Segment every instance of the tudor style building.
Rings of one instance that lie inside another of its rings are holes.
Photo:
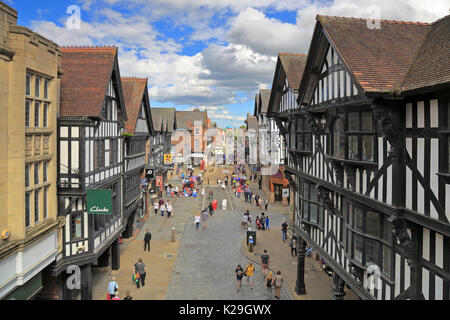
[[[150,181],[149,187],[152,194],[158,194],[167,181],[167,177],[168,173],[172,168],[164,165],[164,155],[172,153],[172,134],[177,129],[176,112],[175,108],[152,108],[151,110],[154,129],[154,136],[152,136],[150,144],[147,165],[146,167],[147,173],[150,169],[153,173],[153,177],[149,177]]]
[[[129,238],[133,236],[135,219],[142,218],[147,214],[147,188],[148,184],[141,184],[141,180],[146,178],[145,168],[146,164],[146,146],[154,132],[148,92],[148,79],[132,78],[122,78],[123,93],[128,117],[125,127],[124,157],[125,161],[125,181],[123,190],[124,208],[123,216],[124,222],[127,221],[127,226],[122,238]]]
[[[365,19],[318,16],[308,58],[299,90],[298,105],[293,108],[273,110],[289,144],[288,165],[285,172],[295,190],[295,214],[293,227],[300,239],[297,290],[299,294],[305,293],[304,274],[304,258],[306,241],[313,247],[334,271],[333,293],[336,299],[343,299],[345,282],[363,299],[387,300],[392,299],[449,299],[450,269],[450,67],[450,15],[431,24],[381,20],[381,29],[369,29]]]
[[[75,292],[68,290],[66,283],[68,275],[67,268],[73,264],[81,268],[81,300],[92,300],[92,266],[111,266],[114,271],[120,268],[119,237],[125,229],[126,223],[123,219],[123,173],[124,169],[123,144],[124,125],[127,119],[118,62],[118,50],[114,47],[61,47],[62,68],[65,72],[61,79],[61,104],[58,125],[59,152],[58,157],[58,184],[59,216],[64,217],[67,222],[63,231],[63,255],[52,267],[48,275],[53,281],[53,287],[48,289],[55,291],[60,299],[71,300]],[[88,214],[87,197],[88,190],[110,190],[112,195],[112,212],[108,215]]]

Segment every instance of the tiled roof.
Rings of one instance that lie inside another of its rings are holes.
[[[125,124],[125,128],[127,133],[134,134],[138,117],[140,112],[148,79],[144,78],[126,78],[122,77],[121,79],[124,98],[126,110],[127,110],[128,120]]]
[[[203,126],[207,127],[207,112],[205,111],[177,111],[176,114],[177,124],[178,128],[183,129],[193,130],[196,121],[201,121]]]
[[[298,89],[300,85],[305,68],[307,60],[307,55],[303,54],[289,53],[279,53],[279,57],[282,66],[287,78],[289,85],[292,89]]]
[[[263,89],[261,90],[260,91],[261,104],[260,109],[261,107],[261,113],[267,113],[271,94],[271,90]]]
[[[174,131],[175,127],[175,115],[176,111],[175,108],[151,108],[152,117],[153,123],[154,128],[156,132],[160,132],[161,130],[162,125],[164,129],[168,128],[168,132],[170,133]]]
[[[431,29],[420,50],[402,85],[402,91],[406,91],[445,83],[450,83],[450,15],[449,15],[431,24]]]
[[[383,93],[398,92],[409,70],[423,43],[432,27],[428,23],[381,20],[381,29],[369,29],[367,20],[363,19],[323,16],[319,15],[317,19],[321,24],[343,59],[345,63],[365,92]]]
[[[98,117],[102,109],[107,87],[112,73],[118,50],[116,47],[60,47],[61,57],[61,63],[64,73],[61,78],[61,91],[60,112],[61,116],[83,116]]]

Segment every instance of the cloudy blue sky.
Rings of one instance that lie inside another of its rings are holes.
[[[430,2],[419,0],[334,0],[163,0],[56,0],[2,0],[19,11],[19,24],[29,27],[61,45],[113,45],[119,47],[119,59],[122,76],[149,77],[149,89],[152,107],[175,107],[180,110],[187,110],[197,107],[208,110],[209,116],[223,127],[227,126],[236,127],[242,126],[248,112],[253,113],[254,97],[259,90],[271,87],[278,52],[307,53],[311,39],[317,14],[369,18],[379,14],[380,19],[432,22],[450,13],[448,0],[437,0]],[[73,5],[80,7],[81,20],[80,29],[67,28],[67,23],[73,16],[73,11],[68,13],[68,8]]]

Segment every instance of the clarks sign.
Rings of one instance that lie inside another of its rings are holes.
[[[87,208],[88,214],[97,215],[112,215],[112,190],[87,190]]]

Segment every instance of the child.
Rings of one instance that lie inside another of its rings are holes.
[[[122,300],[133,300],[133,296],[132,298],[131,295],[130,291],[127,291],[126,293],[126,297]]]

